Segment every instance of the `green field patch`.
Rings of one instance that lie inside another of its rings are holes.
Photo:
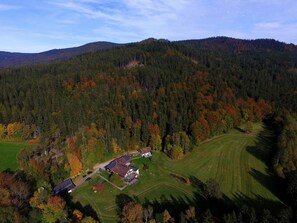
[[[145,202],[145,200],[154,201],[154,200],[161,201],[165,198],[170,200],[171,199],[181,197],[183,198],[187,196],[192,197],[192,193],[186,190],[183,189],[185,188],[178,187],[175,185],[165,183],[161,183],[159,184],[154,186],[145,191],[144,191],[136,196],[141,200],[139,201]]]
[[[117,190],[108,184],[105,191],[99,194],[95,194],[86,186],[81,187],[73,193],[74,201],[78,201],[83,203],[83,205],[91,205],[103,222],[113,222],[117,217],[117,213],[118,207],[116,201],[119,196],[127,196],[142,203],[151,203],[158,207],[162,204],[166,204],[174,210],[174,201],[182,206],[196,201],[199,209],[203,209],[206,201],[202,193],[203,186],[209,178],[213,178],[220,184],[220,188],[225,198],[240,205],[244,203],[269,208],[280,207],[282,203],[277,196],[275,180],[273,176],[271,176],[267,165],[269,152],[272,146],[269,137],[272,137],[272,133],[268,130],[263,128],[261,124],[255,124],[253,134],[247,134],[240,130],[233,130],[228,134],[212,139],[196,148],[182,160],[176,161],[172,160],[162,153],[154,153],[152,159],[140,158],[132,161],[133,165],[140,169],[140,175],[139,180],[136,185],[129,186],[122,191]],[[185,183],[184,179],[190,179],[191,183],[190,186]]]
[[[24,148],[28,148],[28,147],[32,146],[32,145],[24,143],[12,142],[8,142],[0,141],[0,171],[10,170],[11,171],[16,171],[14,170],[18,169],[18,164],[16,160],[16,156],[19,151]]]
[[[104,177],[104,178],[109,179],[109,178],[111,174],[107,171],[103,170],[102,172],[101,170],[99,174]]]

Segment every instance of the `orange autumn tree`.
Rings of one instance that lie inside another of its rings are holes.
[[[35,158],[37,159],[30,159],[28,163],[29,170],[31,174],[35,177],[40,178],[46,181],[50,180],[49,179],[49,174],[46,167],[47,163],[47,160],[39,158]]]
[[[75,209],[72,214],[74,220],[79,221],[81,221],[83,218],[83,213],[76,209]]]
[[[50,192],[45,189],[43,189],[39,191],[35,191],[33,197],[31,197],[29,203],[32,208],[34,208],[43,209],[45,206],[50,196]]]
[[[271,105],[266,102],[263,99],[259,99],[257,103],[257,105],[260,111],[261,117],[260,115],[260,119],[263,119],[265,115],[271,114],[272,113],[272,109]]]
[[[154,150],[159,151],[162,149],[162,140],[160,134],[160,126],[159,128],[158,124],[151,124],[150,122],[149,126],[150,138],[149,143],[150,147]]]
[[[112,138],[112,148],[114,153],[116,154],[119,150],[119,145],[117,144],[117,140],[114,138]]]
[[[199,120],[191,124],[193,125],[190,126],[191,132],[191,134],[196,144],[198,144],[203,141],[210,137],[210,131],[209,126],[207,121],[202,115]]]
[[[76,146],[75,140],[74,137],[71,137],[67,139],[68,144],[67,153],[67,157],[71,172],[70,173],[71,176],[76,176],[80,174],[82,170],[83,166],[81,160],[81,156]]]
[[[77,152],[77,156],[82,163],[84,169],[90,169],[101,159],[106,148],[106,130],[101,128],[97,128],[96,124],[93,123],[89,126],[83,125],[75,134],[73,138],[75,142],[73,147],[76,147],[73,149]]]
[[[231,117],[233,121],[233,127],[238,126],[240,125],[241,119],[240,113],[239,109],[235,107],[235,106],[231,104],[227,104],[225,107],[225,109],[227,116]]]
[[[143,208],[141,205],[141,204],[130,202],[126,204],[125,204],[122,211],[122,219],[121,219],[123,223],[142,223],[143,221]]]
[[[220,133],[219,129],[219,125],[221,118],[218,112],[216,111],[212,111],[208,112],[206,116],[208,124],[209,124],[210,134],[211,138],[212,137]]]
[[[54,223],[59,221],[60,222],[59,220],[65,219],[65,218],[67,215],[66,208],[65,210],[66,203],[62,198],[58,196],[54,196],[54,197],[49,198],[46,205],[44,205],[42,209],[43,209],[42,213],[43,221],[49,223]]]
[[[8,124],[6,129],[8,137],[9,136],[14,136],[20,134],[21,131],[23,127],[23,124],[18,122],[13,122],[15,123],[10,123]]]
[[[2,124],[0,124],[0,140],[2,137],[3,139],[6,133],[6,126]]]

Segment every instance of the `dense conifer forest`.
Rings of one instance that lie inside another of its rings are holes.
[[[181,215],[182,219],[174,219],[164,211],[157,216],[161,220],[156,222],[194,222],[198,219],[207,222],[289,222],[296,218],[296,198],[297,132],[295,116],[297,109],[297,46],[270,40],[241,40],[221,37],[202,40],[190,40],[173,42],[151,39],[103,51],[91,53],[75,57],[66,61],[39,65],[30,65],[0,70],[0,139],[11,139],[30,140],[39,144],[33,149],[21,151],[17,157],[21,170],[14,174],[7,171],[0,174],[0,193],[5,199],[0,200],[0,219],[9,219],[3,222],[38,222],[42,219],[47,222],[65,221],[62,217],[70,219],[71,207],[65,208],[68,204],[61,197],[51,197],[51,189],[40,192],[40,188],[51,188],[68,177],[78,175],[114,154],[119,154],[149,146],[155,151],[164,153],[172,159],[180,159],[185,155],[191,156],[191,150],[200,145],[205,140],[225,133],[242,125],[247,133],[251,131],[252,123],[265,121],[277,133],[278,148],[271,152],[271,168],[279,178],[281,191],[289,190],[288,194],[283,193],[284,200],[289,208],[274,216],[263,207],[263,213],[255,213],[253,207],[245,207],[217,217],[208,212],[197,217],[197,211],[190,207]],[[149,213],[149,209],[142,209],[140,204],[128,203],[125,210],[140,210]],[[72,220],[74,222],[92,222],[91,216]],[[142,218],[134,222],[142,222]]]

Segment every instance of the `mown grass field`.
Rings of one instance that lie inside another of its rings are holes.
[[[18,168],[18,165],[16,160],[16,156],[19,151],[24,148],[31,146],[31,145],[24,143],[12,142],[8,142],[0,141],[0,172],[5,170],[9,170],[14,171]]]
[[[196,205],[201,209],[206,201],[201,192],[201,188],[207,179],[213,178],[220,183],[221,190],[224,195],[224,199],[240,204],[245,203],[252,204],[261,207],[261,205],[269,205],[273,208],[281,204],[276,194],[274,179],[269,173],[266,163],[271,145],[269,138],[271,133],[269,130],[265,130],[261,124],[255,124],[253,134],[246,134],[238,130],[233,130],[228,134],[220,136],[209,141],[196,148],[182,160],[176,161],[171,160],[162,153],[154,153],[152,161],[142,158],[134,161],[135,166],[139,167],[141,174],[139,182],[135,185],[127,187],[124,191],[120,191],[107,184],[105,192],[94,194],[91,190],[91,184],[80,187],[72,194],[74,202],[79,202],[82,206],[86,206],[90,205],[94,212],[96,212],[103,222],[115,222],[117,218],[117,210],[118,204],[130,197],[143,203],[151,203],[155,207],[160,208],[164,205],[173,211],[178,207],[189,204]],[[193,184],[189,186],[182,181],[171,175],[172,173],[184,177],[189,177]],[[144,163],[150,167],[147,171],[141,170]]]

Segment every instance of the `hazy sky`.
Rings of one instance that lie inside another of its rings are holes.
[[[284,42],[297,44],[297,0],[0,0],[0,51],[29,52],[39,52],[55,48],[62,48],[82,45],[89,42],[100,41],[107,41],[121,43],[139,41],[149,37],[162,38],[171,40],[192,39],[199,39],[214,36],[225,36],[248,39],[263,38],[273,38]]]

